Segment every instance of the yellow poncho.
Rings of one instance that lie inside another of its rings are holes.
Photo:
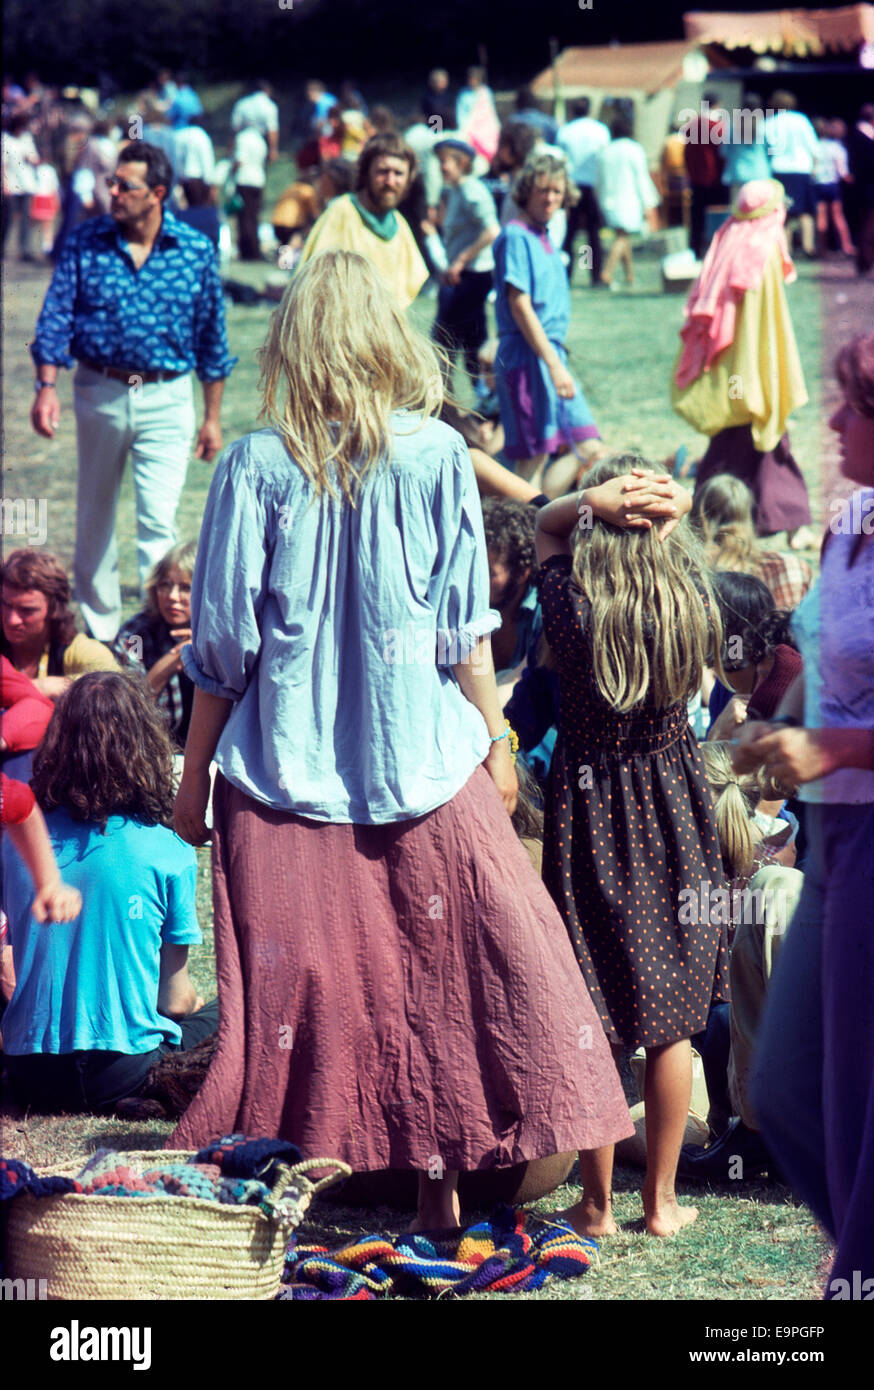
[[[300,265],[324,250],[340,249],[358,253],[370,261],[380,273],[403,308],[407,308],[416,297],[428,277],[428,269],[419,251],[408,224],[402,215],[397,214],[398,227],[394,236],[386,241],[374,233],[365,223],[348,194],[333,199],[312,229],[302,252]]]
[[[733,343],[715,358],[712,365],[687,386],[679,390],[672,376],[672,406],[698,431],[712,437],[725,428],[750,424],[755,449],[764,453],[772,450],[783,435],[789,415],[808,400],[799,355],[787,307],[780,250],[776,245],[767,260],[760,288],[747,290],[738,309]]]

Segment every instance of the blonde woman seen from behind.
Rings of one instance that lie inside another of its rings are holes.
[[[488,646],[498,616],[491,610],[482,514],[469,454],[461,436],[437,419],[442,390],[436,351],[410,327],[376,271],[360,255],[332,250],[304,265],[275,313],[262,354],[262,402],[269,426],[226,449],[210,490],[194,576],[191,644],[182,659],[197,688],[176,812],[177,830],[192,843],[204,841],[209,761],[215,753],[213,872],[222,1033],[207,1081],[170,1142],[181,1149],[224,1132],[270,1133],[295,1141],[306,1155],[335,1155],[359,1170],[411,1168],[419,1172],[418,1230],[459,1225],[458,1172],[513,1164],[575,1148],[597,1148],[631,1132],[621,1086],[557,913],[511,825],[518,788]],[[591,1031],[592,1049],[579,1048],[580,1025]]]

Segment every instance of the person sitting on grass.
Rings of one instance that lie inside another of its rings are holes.
[[[728,472],[713,476],[695,492],[690,520],[703,542],[708,559],[713,569],[753,575],[762,580],[770,591],[778,608],[791,612],[796,608],[813,583],[813,572],[808,562],[796,552],[781,552],[763,547],[758,541],[753,520],[755,501],[751,491],[743,481]]]
[[[120,663],[144,673],[149,687],[168,719],[171,738],[179,752],[183,750],[190,723],[194,685],[182,669],[181,649],[191,638],[191,585],[197,549],[196,540],[178,544],[165,554],[153,570],[146,585],[146,602],[144,608],[121,627],[112,647]]]
[[[2,904],[6,915],[17,983],[3,1020],[5,1062],[13,1093],[22,1105],[42,1111],[104,1111],[145,1087],[151,1066],[168,1050],[188,1049],[217,1029],[217,1003],[204,1006],[187,973],[188,946],[202,940],[195,912],[196,854],[169,829],[174,796],[173,753],[161,717],[143,683],[121,673],[87,673],[62,696],[35,757],[31,788],[46,818],[51,845],[61,874],[70,887],[82,891],[83,908],[69,926],[41,927],[35,918],[33,885],[12,844],[4,842]]]
[[[719,606],[724,636],[722,667],[729,684],[716,679],[709,694],[710,725],[707,734],[707,740],[732,739],[738,726],[750,718],[770,718],[801,669],[801,660],[789,627],[789,614],[777,608],[764,582],[753,575],[718,570],[713,576],[713,585]]]
[[[684,1178],[717,1180],[752,1179],[767,1170],[772,1178],[781,1176],[760,1136],[748,1093],[750,1069],[771,975],[803,886],[803,875],[795,866],[794,827],[777,816],[787,789],[775,784],[760,771],[740,773],[732,767],[730,744],[709,741],[700,747],[711,790],[723,864],[729,889],[730,1002],[712,1005],[706,1031],[693,1042],[702,1055],[711,1107],[708,1119],[717,1139],[706,1148],[690,1145],[682,1149],[679,1170]]]
[[[492,653],[498,684],[508,683],[511,688],[503,693],[508,696],[525,663],[529,649],[536,648],[542,626],[537,595],[532,579],[536,563],[534,541],[537,511],[525,503],[507,498],[486,498],[482,500],[483,520],[489,564],[491,607],[501,615],[501,626],[491,637]]]
[[[71,592],[70,582],[59,560],[51,553],[31,548],[14,550],[0,568],[0,583],[2,587],[2,630],[0,649],[16,669],[29,677],[40,692],[55,700],[85,671],[118,669],[115,659],[104,644],[77,631],[74,615],[70,610]]]

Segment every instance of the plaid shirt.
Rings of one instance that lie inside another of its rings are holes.
[[[813,572],[808,562],[795,553],[761,552],[757,558],[756,574],[766,585],[772,594],[779,610],[794,611],[813,583]]]

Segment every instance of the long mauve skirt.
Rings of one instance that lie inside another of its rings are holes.
[[[622,1086],[559,915],[515,834],[492,779],[481,766],[451,802],[417,819],[376,826],[323,823],[266,808],[217,776],[214,798],[213,895],[221,1023],[216,1055],[203,1087],[170,1140],[170,1148],[189,1148],[233,1131],[297,1142],[305,1156],[339,1157],[358,1170],[411,1167],[476,1170],[614,1142],[633,1132]]]
[[[784,434],[771,452],[763,453],[754,448],[751,426],[743,425],[725,429],[713,436],[706,452],[698,466],[696,478],[696,491],[713,476],[723,473],[730,473],[745,483],[753,493],[755,503],[754,518],[757,534],[764,536],[784,531],[792,531],[811,523],[811,513],[808,493],[802,473],[790,449],[788,434]]]

